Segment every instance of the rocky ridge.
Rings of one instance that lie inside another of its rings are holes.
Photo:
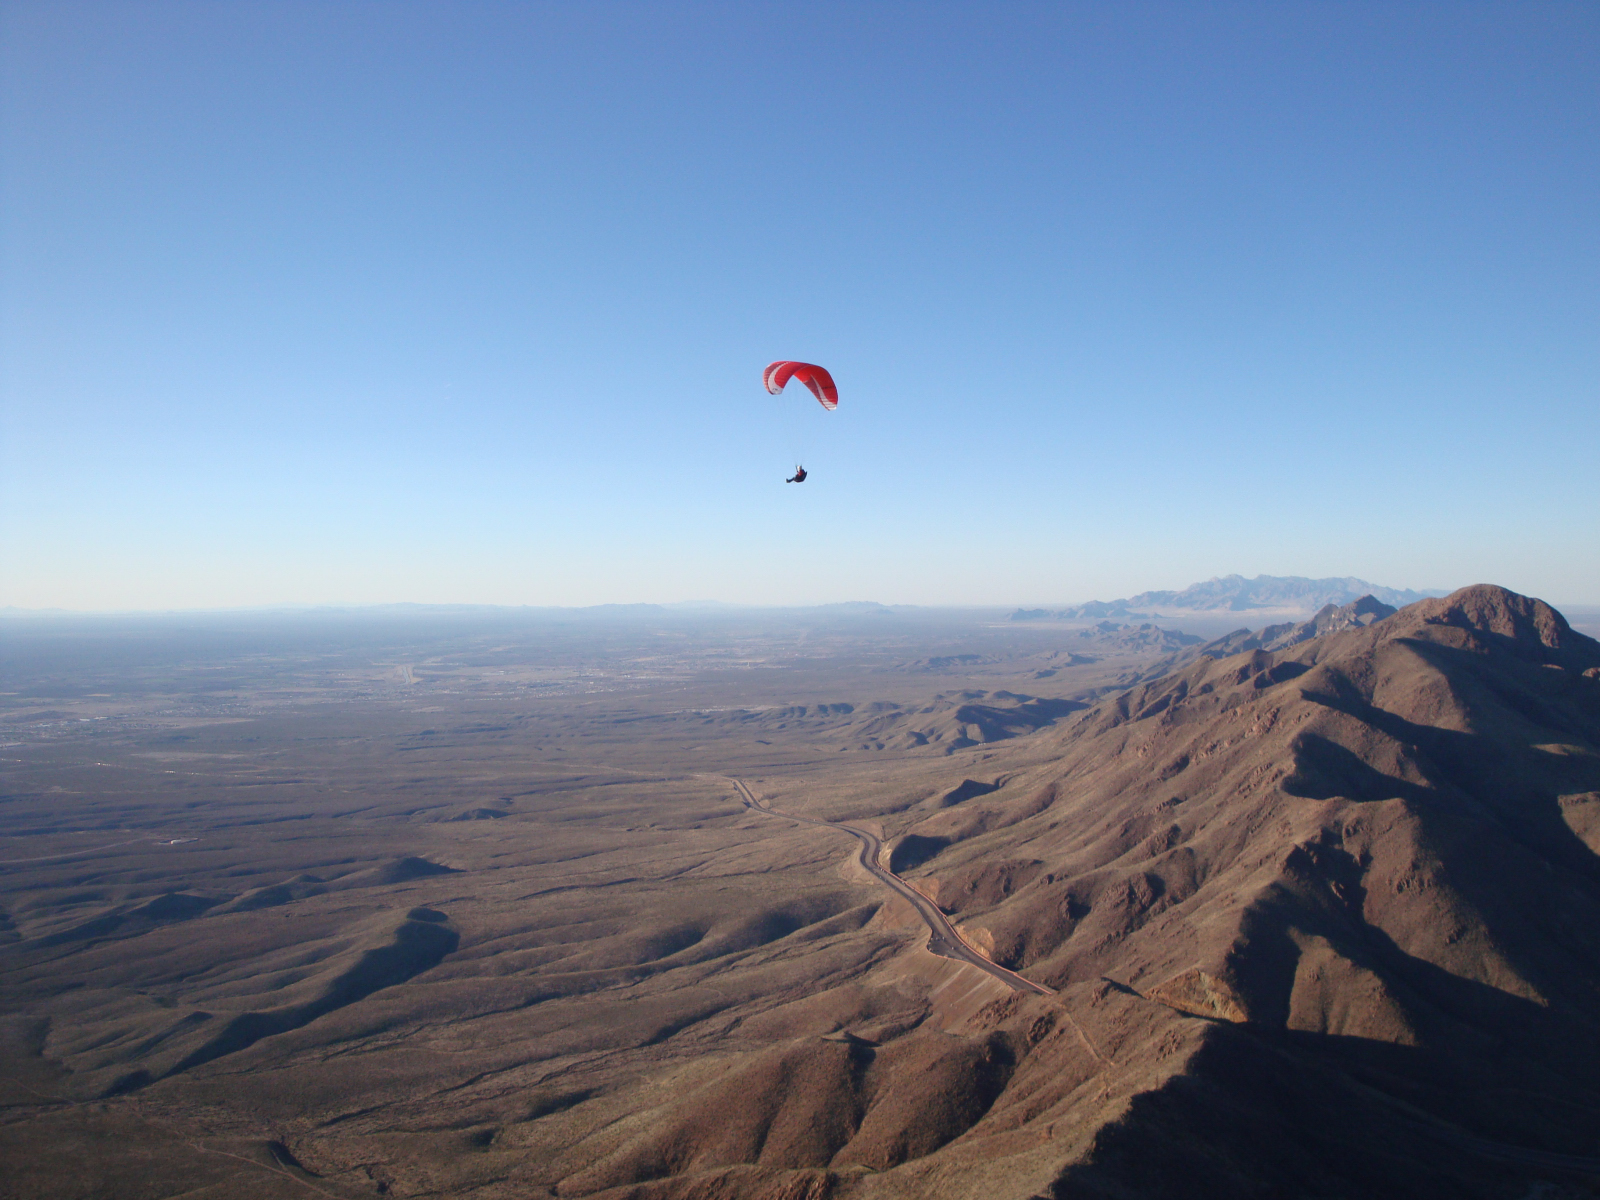
[[[1285,631],[1231,657],[1209,655],[1097,705],[1069,727],[1042,735],[1038,763],[996,792],[926,818],[904,832],[938,848],[921,869],[944,906],[985,937],[997,960],[1061,990],[1070,1009],[1107,985],[1207,1023],[1196,1050],[1166,1082],[1130,1095],[1127,1113],[1100,1130],[1093,1151],[1063,1169],[1051,1195],[1508,1195],[1506,1178],[1552,1179],[1535,1164],[1590,1153],[1600,1135],[1600,771],[1600,643],[1575,632],[1552,607],[1499,588],[1479,585],[1384,616],[1370,602],[1322,619],[1325,633],[1297,641]],[[1128,1069],[1160,1050],[1126,1041],[1119,1050]]]

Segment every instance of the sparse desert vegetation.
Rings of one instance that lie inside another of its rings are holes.
[[[1541,604],[1495,589],[1472,589],[1387,616],[1354,608],[1261,644],[1127,636],[1138,627],[876,609],[759,615],[415,616],[339,629],[306,619],[233,629],[36,625],[8,633],[3,869],[4,1148],[11,1196],[218,1195],[1002,1196],[1248,1193],[1248,1187],[1499,1196],[1532,1180],[1578,1188],[1600,1123],[1593,996],[1599,922],[1600,647]],[[1031,995],[939,953],[913,906],[865,874],[848,835],[751,811],[733,779],[775,808],[860,826],[886,843],[882,861],[941,907],[970,946],[1054,993]]]

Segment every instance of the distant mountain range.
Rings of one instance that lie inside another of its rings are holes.
[[[1153,610],[1181,610],[1203,612],[1267,610],[1315,612],[1329,605],[1343,605],[1367,595],[1396,608],[1444,594],[1436,590],[1393,589],[1352,577],[1317,579],[1260,575],[1251,580],[1236,574],[1200,582],[1180,591],[1148,591],[1120,600],[1092,602],[1059,610],[1017,609],[1010,617],[1011,621],[1064,620],[1154,616]]]

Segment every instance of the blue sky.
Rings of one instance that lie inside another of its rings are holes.
[[[1563,603],[1600,603],[1600,85],[1600,9],[1592,4],[1129,3],[1047,4],[28,3],[11,0],[0,17],[0,437],[0,605],[107,609],[400,601],[559,604],[640,601],[1043,603],[1122,595],[1227,573],[1357,575],[1396,587],[1449,587],[1490,580]],[[760,368],[777,357],[827,364],[842,390],[838,413],[760,389]],[[799,447],[813,476],[785,486]]]

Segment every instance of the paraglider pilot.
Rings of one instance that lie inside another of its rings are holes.
[[[839,400],[837,388],[829,372],[818,365],[789,360],[781,360],[769,364],[763,373],[763,384],[771,395],[781,395],[790,378],[799,380],[815,397],[826,411],[835,411]],[[786,479],[786,483],[803,483],[807,477],[807,470],[797,463],[795,474]]]

